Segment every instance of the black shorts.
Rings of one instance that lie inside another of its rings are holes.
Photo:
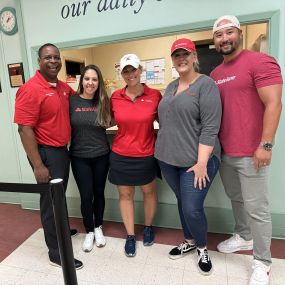
[[[110,167],[109,171],[108,180],[113,184],[117,185],[134,186],[138,186],[145,185],[153,181],[157,177],[161,178],[160,169],[156,160],[153,155],[145,157],[133,157],[123,156],[113,152],[110,152]]]

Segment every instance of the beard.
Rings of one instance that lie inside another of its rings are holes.
[[[230,48],[231,49],[223,50],[223,48],[220,48],[219,53],[223,55],[229,55],[235,52],[236,50],[236,49],[232,44]]]

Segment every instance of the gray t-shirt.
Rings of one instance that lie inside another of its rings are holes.
[[[198,155],[198,147],[199,143],[210,146],[214,146],[213,152],[220,160],[220,146],[217,135],[219,131],[222,112],[220,96],[219,91],[213,80],[209,77],[205,75],[201,75],[198,79],[185,90],[176,95],[179,79],[175,80],[169,84],[161,101],[158,107],[159,125],[160,125],[155,147],[155,157],[164,162],[175,166],[184,167],[189,167],[197,163]]]
[[[107,138],[106,131],[103,127],[96,125],[97,109],[94,101],[82,98],[78,95],[70,96],[70,118],[72,130],[70,147],[69,149],[72,156],[87,158],[97,157],[108,153],[110,148]]]

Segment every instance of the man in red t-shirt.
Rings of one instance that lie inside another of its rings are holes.
[[[231,201],[235,220],[235,233],[232,237],[218,245],[218,250],[225,253],[253,249],[254,261],[253,271],[249,283],[251,285],[260,284],[269,284],[269,274],[271,262],[270,246],[272,233],[271,219],[268,205],[267,186],[268,167],[271,163],[273,143],[281,112],[282,78],[280,68],[275,59],[265,54],[242,49],[242,32],[239,21],[235,16],[228,15],[220,17],[213,25],[213,37],[216,50],[224,56],[224,62],[212,71],[211,76],[215,81],[220,91],[223,108],[222,122],[219,136],[223,151],[222,161],[220,171],[221,178],[226,192]]]
[[[70,139],[71,130],[69,116],[69,97],[75,93],[67,84],[58,80],[57,77],[62,65],[59,51],[57,47],[49,43],[40,47],[38,54],[38,61],[40,69],[36,73],[27,83],[20,87],[16,95],[14,122],[18,124],[18,129],[22,143],[34,173],[37,183],[48,183],[50,179],[62,178],[65,190],[67,185],[69,174],[69,154],[66,146]],[[41,218],[50,261],[52,265],[61,266],[51,198],[49,191],[46,193],[42,193],[40,197],[40,206]],[[75,264],[76,270],[83,267],[82,262],[75,259]],[[71,235],[78,233],[73,228]]]

